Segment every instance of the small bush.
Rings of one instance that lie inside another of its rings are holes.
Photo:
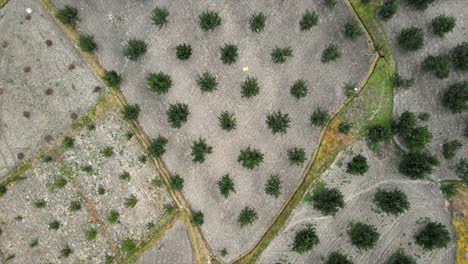
[[[177,174],[171,177],[171,186],[174,190],[178,190],[179,191],[183,189],[184,185],[184,179],[178,175]]]
[[[422,179],[428,174],[432,173],[433,167],[438,165],[439,163],[435,156],[433,156],[424,152],[409,152],[411,153],[404,154],[401,159],[398,169],[400,173],[413,179]]]
[[[189,114],[190,114],[189,108],[187,104],[181,103],[176,103],[174,104],[170,104],[169,108],[166,112],[167,117],[168,121],[172,128],[180,128],[183,124],[187,122]]]
[[[161,29],[168,24],[168,20],[169,12],[167,8],[163,7],[157,7],[153,9],[152,12],[151,16],[152,24],[158,26],[160,30]]]
[[[160,135],[157,138],[153,139],[148,147],[148,151],[152,157],[161,158],[162,156],[166,151],[166,149],[165,148],[168,142],[168,140],[164,137]]]
[[[401,30],[401,31],[398,36],[398,43],[401,48],[407,51],[414,51],[422,48],[424,44],[424,34],[422,29],[417,27],[411,27]]]
[[[445,159],[452,159],[461,148],[462,148],[463,144],[458,140],[453,140],[443,144],[443,147],[442,145],[443,150],[442,152]]]
[[[298,99],[302,98],[306,96],[308,92],[306,81],[299,79],[300,80],[296,80],[292,86],[290,88],[290,94],[297,99]]]
[[[81,166],[80,169],[82,171],[88,173],[92,173],[93,169],[94,168],[90,165],[83,165],[85,166]]]
[[[385,263],[386,264],[417,264],[416,260],[412,257],[405,254],[403,250],[398,250],[390,256]]]
[[[461,159],[458,164],[457,167],[456,172],[458,176],[459,177],[463,180],[466,185],[468,185],[468,159]]]
[[[105,193],[105,188],[103,186],[99,186],[98,189],[98,194],[100,195],[104,195]]]
[[[224,248],[219,251],[221,252],[219,252],[222,257],[229,255],[228,254],[228,252],[226,248]]]
[[[70,201],[69,210],[73,212],[80,211],[82,207],[80,202],[78,201],[72,201],[71,203]]]
[[[307,11],[304,13],[300,22],[300,27],[301,31],[307,31],[311,29],[312,27],[317,25],[319,21],[319,15],[314,11],[305,10]]]
[[[344,121],[343,121],[338,125],[337,129],[339,133],[344,134],[348,134],[350,131],[352,127],[352,124],[348,122]]]
[[[194,211],[192,217],[192,221],[195,225],[200,226],[204,224],[204,216],[203,212],[199,211]]]
[[[319,238],[316,233],[315,231],[315,227],[311,225],[307,225],[306,227],[296,232],[292,246],[292,251],[296,252],[300,254],[303,254],[309,251],[316,245],[319,243]]]
[[[108,214],[107,219],[108,222],[113,224],[117,223],[118,220],[120,216],[119,212],[117,210],[111,209]]]
[[[345,23],[343,30],[344,35],[349,38],[353,40],[357,39],[358,37],[362,35],[362,33],[360,29],[358,24],[353,20],[350,20]]]
[[[418,120],[419,119],[422,121],[428,121],[430,118],[430,114],[426,112],[422,112],[424,113],[420,113],[418,116]]]
[[[40,208],[45,208],[47,204],[45,200],[43,199],[39,199],[35,201],[34,201],[33,205],[35,206],[33,207]]]
[[[124,56],[133,61],[135,61],[139,58],[144,54],[146,53],[147,49],[147,45],[143,40],[131,39],[130,41],[129,39],[127,46],[125,47],[123,52]]]
[[[375,125],[367,129],[368,130],[367,135],[367,139],[372,143],[376,143],[387,142],[391,139],[392,135],[391,127],[387,127],[382,125]]]
[[[355,223],[351,223],[347,233],[350,239],[352,245],[356,246],[358,249],[369,250],[375,246],[380,236],[375,226],[362,223],[363,222],[357,222]]]
[[[234,185],[234,183],[229,174],[225,174],[227,175],[222,176],[222,178],[217,182],[218,188],[221,194],[226,198],[228,197],[231,192],[235,192]]]
[[[250,98],[251,97],[258,95],[260,91],[260,88],[257,79],[252,77],[247,77],[247,79],[245,80],[241,86],[241,91],[242,97]]]
[[[176,57],[180,60],[184,61],[189,59],[191,57],[192,53],[192,49],[191,45],[185,43],[178,45],[176,48]]]
[[[32,248],[37,247],[39,245],[39,241],[36,237],[36,239],[34,239],[29,243],[29,247]]]
[[[108,146],[101,150],[101,155],[102,153],[104,157],[112,157],[114,154],[113,147]]]
[[[248,148],[241,150],[239,155],[237,161],[241,163],[243,167],[251,170],[258,166],[262,163],[264,158],[264,154],[262,153],[257,149],[253,149],[249,146]]]
[[[346,172],[355,175],[362,175],[367,172],[369,167],[367,163],[367,158],[360,154],[358,154],[352,158],[350,162],[348,162]]]
[[[124,119],[129,120],[137,120],[140,112],[141,110],[138,104],[133,104],[135,105],[126,105],[122,111],[122,112]]]
[[[121,75],[116,72],[117,71],[111,70],[109,71],[105,70],[104,74],[102,77],[102,78],[106,84],[107,85],[110,87],[117,87],[121,84],[122,80],[122,79]]]
[[[227,111],[223,111],[218,118],[219,124],[222,129],[229,132],[230,131],[236,129],[237,123],[234,113],[231,113]]]
[[[266,18],[266,16],[262,13],[261,12],[252,15],[249,20],[249,24],[251,31],[255,33],[259,33],[263,31],[265,26]]]
[[[440,188],[441,190],[447,198],[449,198],[457,194],[457,191],[455,183],[451,182],[442,182]]]
[[[147,76],[147,84],[150,90],[158,94],[159,95],[167,93],[172,86],[172,79],[169,75],[162,72],[157,72],[159,73],[149,73]]]
[[[398,215],[408,210],[410,205],[407,198],[406,194],[400,190],[397,189],[393,190],[386,190],[378,189],[374,196],[374,204],[381,210],[386,213],[394,215]]]
[[[207,155],[212,153],[212,147],[207,144],[205,139],[200,138],[196,141],[192,141],[192,148],[191,146],[192,151],[191,153],[193,162],[204,163],[205,160]]]
[[[202,92],[212,92],[217,89],[218,83],[215,76],[212,74],[208,72],[206,72],[201,75],[199,75],[197,80],[197,84],[200,88]]]
[[[63,24],[73,26],[71,27],[75,27],[78,20],[79,20],[78,15],[78,10],[74,7],[67,5],[65,5],[64,8],[58,10],[56,14],[57,19],[63,23]]]
[[[130,195],[130,196],[124,199],[124,206],[127,208],[134,208],[136,205],[138,201],[137,197],[133,194]]]
[[[419,10],[423,10],[427,9],[428,6],[436,0],[406,0],[407,3],[412,6]]]
[[[267,114],[266,122],[268,127],[272,132],[274,134],[280,133],[281,134],[285,134],[290,126],[290,119],[288,113],[284,114],[280,111],[278,111],[273,113]]]
[[[399,8],[399,4],[398,0],[387,0],[383,2],[378,9],[378,15],[382,20],[387,21],[391,19],[397,12]]]
[[[322,53],[321,61],[324,63],[328,63],[328,62],[337,60],[341,56],[341,52],[339,50],[337,45],[333,44],[329,44],[324,50]]]
[[[63,258],[68,258],[72,253],[73,255],[73,250],[68,246],[70,245],[66,245],[62,250],[61,248],[61,252],[60,250],[61,254],[60,257]]]
[[[290,165],[295,165],[302,166],[305,161],[307,160],[306,153],[304,149],[305,148],[295,148],[297,147],[290,149],[287,152],[288,160]]]
[[[251,225],[254,221],[258,219],[257,213],[256,212],[253,208],[249,207],[244,207],[246,208],[243,208],[239,215],[238,220],[237,220],[241,228],[247,225]]]
[[[0,185],[0,197],[2,197],[5,193],[6,195],[7,190],[8,190],[5,185],[1,184]]]
[[[62,147],[63,147],[67,149],[74,147],[74,139],[72,137],[66,136],[65,136],[62,141]]]
[[[276,198],[281,194],[281,180],[278,175],[271,175],[269,179],[267,181],[265,185],[265,193]]]
[[[450,240],[450,236],[445,226],[440,223],[436,222],[429,222],[422,231],[421,231],[415,236],[416,244],[422,247],[427,250],[432,250],[438,248],[445,248]]]
[[[453,84],[449,86],[448,90],[444,93],[442,102],[444,106],[450,109],[452,113],[460,113],[468,111],[468,81],[464,81],[462,82],[458,82]]]
[[[444,55],[440,55],[436,56],[430,55],[426,57],[422,63],[422,69],[427,72],[429,72],[436,76],[436,77],[440,79],[444,79],[448,77],[450,72],[451,60],[450,56]]]
[[[121,249],[129,255],[137,249],[137,246],[134,240],[128,237],[123,240],[122,239],[121,245]]]
[[[343,89],[346,97],[350,97],[356,94],[357,90],[357,83],[347,82],[344,87]]]
[[[391,77],[391,81],[394,88],[400,88],[407,89],[411,87],[414,83],[414,78],[406,78],[401,76],[397,73],[396,73]]]
[[[52,162],[53,160],[52,156],[50,155],[46,155],[42,156],[42,161],[45,162]]]
[[[61,224],[59,221],[55,220],[49,223],[49,230],[58,230],[60,228]]]
[[[60,176],[61,177],[59,177],[55,179],[53,184],[55,188],[60,189],[64,188],[68,182],[67,181],[65,178]]]
[[[87,52],[91,52],[95,50],[97,46],[94,40],[94,37],[90,35],[88,35],[80,34],[79,39],[79,44],[78,44],[81,50]]]
[[[285,63],[287,59],[288,58],[293,56],[293,51],[291,47],[287,47],[283,48],[275,47],[275,49],[273,49],[270,55],[273,62],[279,64]]]
[[[119,175],[119,179],[127,181],[130,181],[131,177],[130,173],[128,171],[124,171]]]
[[[433,33],[441,37],[444,37],[445,35],[453,30],[456,24],[456,20],[454,17],[442,15],[438,15],[440,16],[435,17],[431,22]]]
[[[90,228],[86,230],[85,231],[85,236],[88,241],[95,240],[97,236],[98,232],[96,228]]]
[[[202,30],[206,32],[208,31],[212,31],[214,30],[221,25],[222,21],[222,20],[218,13],[217,13],[213,11],[206,10],[200,15],[199,16],[199,25]]]
[[[225,44],[224,47],[220,48],[221,57],[221,61],[225,64],[229,65],[233,64],[237,61],[238,57],[238,48],[236,45],[232,44]]]
[[[450,53],[452,60],[453,64],[456,68],[460,70],[467,71],[468,69],[468,42],[463,42],[452,49]]]
[[[333,188],[329,189],[325,187],[321,187],[315,189],[312,195],[313,207],[317,210],[319,210],[322,214],[327,215],[335,215],[339,210],[345,206],[344,197],[338,188]]]
[[[337,2],[336,0],[325,0],[325,5],[329,8],[334,8],[336,6]]]
[[[325,262],[325,264],[353,264],[353,263],[348,257],[348,256],[336,251],[333,252],[329,254]]]
[[[319,107],[315,109],[310,118],[310,121],[312,125],[319,127],[323,127],[327,123],[330,118],[330,114],[326,110]]]

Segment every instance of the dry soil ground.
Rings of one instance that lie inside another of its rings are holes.
[[[169,139],[168,150],[163,158],[172,173],[179,173],[185,180],[184,193],[194,209],[203,211],[205,215],[203,229],[209,242],[216,251],[226,247],[229,252],[226,261],[234,258],[252,246],[297,184],[303,172],[304,167],[288,165],[286,150],[294,146],[306,148],[307,155],[311,155],[317,143],[319,129],[311,127],[307,118],[315,108],[320,106],[332,111],[344,100],[343,87],[345,82],[359,82],[368,68],[370,51],[363,35],[354,42],[345,38],[342,32],[343,24],[353,17],[347,7],[340,0],[335,9],[328,9],[321,1],[244,1],[232,3],[213,1],[144,1],[132,2],[55,0],[55,4],[60,7],[66,4],[75,5],[80,13],[79,30],[94,35],[99,47],[97,53],[104,67],[122,72],[124,80],[121,88],[130,103],[138,103],[142,109],[139,120],[146,132],[152,137],[162,134]],[[165,113],[170,103],[176,102],[188,103],[191,112],[188,122],[179,129],[170,128]],[[172,77],[174,84],[168,94],[157,96],[146,87],[146,76],[149,72],[166,72]],[[288,113],[291,118],[291,127],[285,135],[272,135],[265,123],[266,114],[278,110]],[[249,171],[241,167],[237,160],[240,150],[250,145],[260,149],[265,155],[265,162],[257,169]],[[143,39],[148,45],[148,52],[138,62],[131,62],[121,54],[124,46],[130,38]],[[207,9],[219,12],[223,20],[221,27],[213,32],[205,33],[198,27],[197,16]],[[194,164],[190,155],[191,142],[201,137],[207,138],[207,143],[214,148],[204,164]],[[213,93],[202,94],[196,84],[197,75],[207,70],[213,72],[218,77],[219,89]],[[239,58],[236,64],[229,66],[222,64],[219,58],[219,48],[227,42],[239,45]],[[248,75],[258,78],[261,88],[260,94],[252,99],[241,98],[240,85]],[[277,200],[264,194],[264,185],[270,174],[279,174],[283,182],[282,194]],[[235,221],[243,206],[251,206],[257,210],[259,218],[253,225],[241,229]],[[150,15],[152,9],[157,6],[166,6],[170,13],[169,24],[161,30],[151,24]],[[292,46],[294,55],[286,64],[276,65],[271,62],[270,53],[275,46]],[[225,200],[218,192],[216,182],[223,175],[228,173],[234,178],[236,193]],[[301,14],[307,9],[317,12],[320,16],[319,25],[308,32],[300,32],[299,25]],[[237,120],[237,129],[229,133],[224,132],[218,125],[217,115],[224,110],[235,112]],[[262,11],[267,17],[265,32],[255,35],[248,29],[248,19],[253,13]],[[327,64],[320,63],[321,52],[329,43],[337,43],[343,54],[338,61]],[[298,101],[289,94],[289,87],[296,79],[306,79],[310,93]],[[184,42],[192,45],[193,57],[187,62],[178,61],[175,56],[175,46]],[[250,67],[248,72],[241,71],[244,66]]]

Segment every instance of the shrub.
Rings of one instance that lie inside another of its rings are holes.
[[[457,167],[456,172],[459,178],[460,177],[464,182],[464,183],[468,185],[468,160],[466,159],[461,159],[458,164]]]
[[[347,82],[344,87],[344,93],[346,97],[350,97],[356,94],[357,90],[357,83]]]
[[[35,201],[34,201],[33,205],[35,206],[33,207],[40,208],[45,208],[47,204],[45,200],[43,199],[39,199]]]
[[[215,76],[212,74],[208,72],[204,72],[202,75],[198,75],[197,84],[200,88],[202,92],[212,92],[217,89],[218,83]]]
[[[309,224],[304,228],[296,232],[292,246],[292,251],[296,252],[300,254],[303,254],[309,251],[316,245],[319,243],[319,239],[315,231],[315,227]]]
[[[468,42],[463,42],[455,47],[450,51],[453,64],[456,68],[460,70],[467,71],[468,69]]]
[[[180,128],[188,119],[188,117],[190,113],[188,105],[183,103],[177,103],[173,104],[170,104],[169,108],[166,113],[169,122],[172,128]]]
[[[259,33],[263,31],[265,26],[266,18],[266,16],[262,13],[261,12],[252,15],[249,20],[249,24],[251,31],[255,33]]]
[[[443,144],[442,149],[443,147],[443,152],[442,152],[445,159],[452,159],[461,148],[462,148],[463,144],[458,140],[453,140]]]
[[[425,10],[429,5],[435,1],[436,0],[406,0],[407,3],[412,6],[419,10]]]
[[[407,255],[401,249],[399,250],[398,250],[389,257],[385,263],[386,264],[417,264],[416,260],[412,257]]]
[[[192,53],[192,49],[191,45],[184,43],[177,46],[176,47],[176,55],[178,59],[183,61],[187,60],[191,57]]]
[[[288,150],[287,153],[290,166],[291,165],[295,165],[302,166],[303,164],[307,159],[305,150],[303,148],[299,148],[295,147],[293,148]]]
[[[280,111],[278,111],[273,113],[267,114],[266,122],[269,129],[271,129],[272,133],[275,134],[279,133],[281,134],[285,134],[290,126],[290,119],[288,113],[284,114]]]
[[[437,35],[443,38],[447,33],[452,32],[456,24],[456,20],[454,17],[442,15],[439,15],[433,19],[431,23],[433,32],[436,36]]]
[[[114,155],[113,147],[108,146],[101,150],[101,154],[102,153],[104,157],[110,157]]]
[[[73,212],[80,211],[82,207],[80,202],[78,201],[71,201],[69,206],[69,210]]]
[[[61,224],[59,221],[55,220],[49,223],[49,230],[58,230],[60,228]]]
[[[122,239],[121,245],[121,249],[129,255],[137,249],[137,247],[135,241],[132,239],[127,237],[123,241]]]
[[[330,8],[334,8],[335,7],[337,2],[335,1],[337,0],[325,0],[325,5]]]
[[[436,76],[436,77],[440,79],[444,79],[448,77],[450,72],[451,60],[450,56],[444,55],[440,55],[436,56],[430,55],[429,56],[425,58],[422,64],[422,69],[427,72],[429,72]]]
[[[341,56],[341,52],[339,50],[337,45],[333,44],[329,44],[324,50],[322,54],[321,61],[324,63],[328,63],[328,62],[337,60]]]
[[[32,248],[37,247],[39,245],[39,241],[36,237],[36,239],[34,239],[29,243],[29,247]]]
[[[283,48],[275,47],[275,49],[273,49],[270,55],[273,62],[279,64],[285,63],[287,59],[288,58],[293,56],[293,51],[291,47],[287,47]]]
[[[71,27],[75,27],[76,24],[79,19],[78,16],[78,10],[74,7],[67,5],[65,5],[64,8],[58,10],[56,14],[57,19],[63,23],[63,24],[73,26]]]
[[[355,175],[362,175],[367,172],[369,167],[367,163],[367,158],[360,154],[359,154],[355,156],[354,156],[350,162],[348,162],[346,172]]]
[[[298,99],[302,98],[306,96],[308,92],[306,81],[299,79],[300,80],[296,80],[292,86],[290,88],[290,94],[297,99]]]
[[[391,77],[391,81],[394,88],[400,88],[407,89],[411,87],[414,83],[414,78],[406,78],[401,76],[397,73],[396,73]]]
[[[418,118],[422,121],[428,121],[430,117],[430,114],[426,112],[422,112],[424,113],[420,113],[418,116]]]
[[[103,186],[99,186],[98,189],[98,194],[100,195],[104,195],[105,193],[105,188]]]
[[[251,97],[258,95],[260,91],[260,88],[257,79],[252,77],[247,77],[247,79],[245,80],[241,86],[241,91],[242,97],[250,98]]]
[[[257,149],[253,149],[249,146],[248,148],[241,150],[239,155],[237,161],[241,163],[243,167],[251,170],[258,166],[262,163],[264,158],[264,154],[262,153]]]
[[[407,51],[414,51],[422,48],[424,44],[424,34],[421,28],[415,27],[411,27],[401,30],[398,36],[398,43],[401,48]]]
[[[393,128],[395,131],[395,133],[397,133],[404,137],[406,137],[411,134],[412,131],[416,125],[416,118],[413,112],[405,111],[400,116],[398,122],[397,121],[394,125],[393,123]]]
[[[234,185],[234,183],[229,174],[225,174],[227,175],[222,176],[222,178],[217,182],[218,188],[221,194],[226,198],[228,197],[231,192],[235,192]]]
[[[126,105],[122,111],[122,112],[124,119],[129,120],[137,120],[140,112],[141,110],[138,104],[133,104],[135,105]]]
[[[94,37],[90,35],[88,35],[80,34],[79,39],[79,44],[78,44],[81,50],[87,52],[91,52],[95,50],[97,46],[94,40]]]
[[[66,245],[62,250],[61,248],[61,252],[60,250],[61,254],[60,257],[63,258],[68,258],[72,253],[73,255],[73,250],[68,246],[70,245]]]
[[[6,186],[2,184],[0,184],[0,197],[2,197],[5,193],[6,195],[7,190]]]
[[[237,61],[238,57],[238,48],[236,45],[232,44],[225,44],[224,47],[220,48],[221,57],[221,61],[225,64],[229,65],[233,64]]]
[[[237,221],[241,227],[243,227],[247,225],[251,225],[254,221],[258,219],[257,213],[256,212],[253,208],[249,207],[244,207],[240,213]]]
[[[184,185],[184,179],[178,175],[177,174],[171,177],[171,183],[170,183],[172,188],[179,191],[183,189]]]
[[[102,77],[102,78],[106,84],[107,85],[110,87],[117,87],[121,84],[122,80],[122,79],[121,75],[116,72],[117,71],[111,70],[109,71],[105,70],[104,74]]]
[[[222,20],[218,13],[214,12],[215,11],[206,10],[200,15],[199,16],[199,24],[201,29],[206,32],[208,31],[212,31],[214,30],[221,25],[222,21]]]
[[[52,156],[50,155],[43,155],[42,157],[42,161],[45,162],[52,162],[53,160]]]
[[[432,173],[433,167],[438,165],[439,163],[435,156],[433,156],[424,152],[411,152],[403,155],[398,167],[399,172],[406,176],[410,177],[412,179],[422,179],[428,174]]]
[[[74,147],[74,139],[72,137],[66,136],[65,136],[62,141],[62,147],[67,148],[67,149],[70,148]]]
[[[131,39],[130,41],[129,39],[127,46],[125,47],[123,52],[124,56],[133,61],[135,61],[139,58],[144,54],[146,53],[147,49],[147,45],[143,40]]]
[[[127,208],[134,208],[136,205],[138,201],[137,197],[133,194],[130,195],[130,196],[124,199],[124,206]]]
[[[468,111],[468,84],[467,80],[462,82],[458,82],[453,84],[449,86],[448,90],[444,93],[443,98],[443,105],[450,109],[454,113],[460,113]]]
[[[353,20],[350,20],[345,23],[343,30],[344,35],[349,38],[353,40],[357,39],[358,37],[362,35],[362,33],[360,29],[358,24]]]
[[[157,7],[153,9],[152,12],[151,16],[152,24],[158,26],[159,28],[160,29],[165,26],[167,25],[168,21],[169,12],[167,8],[163,7]]]
[[[367,134],[367,138],[371,143],[375,143],[386,142],[390,140],[392,136],[392,132],[390,127],[385,126],[377,124],[369,128],[368,129]]]
[[[191,156],[192,154],[192,160],[193,162],[204,163],[206,156],[207,155],[212,153],[212,147],[207,144],[205,139],[200,138],[196,141],[194,141],[193,140],[191,150],[192,148]]]
[[[339,209],[344,207],[345,203],[344,202],[343,196],[339,189],[333,188],[329,189],[325,187],[319,187],[314,190],[312,195],[313,207],[317,210],[319,210],[322,214],[327,215],[335,215]]]
[[[415,236],[416,244],[422,247],[427,250],[433,250],[433,249],[446,247],[450,240],[450,236],[445,226],[440,223],[436,222],[430,222]]]
[[[330,114],[326,110],[319,107],[315,109],[310,118],[310,121],[312,125],[319,127],[323,127],[327,123],[330,118]]]
[[[167,93],[172,86],[172,80],[170,76],[169,75],[162,72],[157,72],[159,73],[149,73],[147,76],[147,84],[150,90],[158,94],[159,95]]]
[[[374,203],[378,208],[384,212],[389,214],[398,215],[408,210],[410,205],[407,198],[406,194],[402,191],[397,189],[393,190],[386,190],[378,189],[374,196]]]
[[[165,148],[168,142],[168,140],[164,137],[160,135],[157,138],[153,139],[148,147],[148,151],[152,157],[161,158],[162,156],[166,151],[166,149]]]
[[[119,212],[117,210],[111,209],[108,214],[107,218],[108,222],[113,224],[117,222],[120,216]]]
[[[278,175],[271,175],[269,179],[267,181],[265,185],[265,193],[268,195],[274,196],[276,199],[281,193],[281,180]]]
[[[60,189],[64,188],[66,186],[67,182],[67,180],[63,177],[61,176],[55,179],[53,184],[55,188]]]
[[[383,2],[378,9],[378,15],[382,20],[386,21],[392,18],[397,12],[399,8],[399,4],[398,0],[387,0]]]
[[[432,139],[432,135],[429,131],[427,127],[416,127],[410,130],[412,131],[404,136],[405,142],[410,150],[422,150],[428,142],[429,143]]]
[[[95,239],[97,236],[98,232],[96,228],[91,228],[86,230],[85,231],[85,236],[87,240],[92,241],[90,240],[95,240]]]
[[[307,11],[304,13],[300,22],[300,27],[301,31],[307,31],[311,29],[312,27],[317,25],[319,21],[319,15],[314,11],[305,10]]]
[[[348,122],[344,121],[343,121],[338,125],[337,129],[339,133],[344,134],[348,134],[350,131],[352,127],[352,124]]]
[[[457,191],[455,183],[451,182],[442,182],[440,188],[442,192],[448,198],[452,197],[453,196],[457,193]]]
[[[353,263],[348,257],[348,256],[336,251],[333,252],[329,254],[325,262],[325,264],[353,264]]]
[[[362,223],[363,222],[356,222],[350,224],[347,233],[350,239],[352,245],[356,246],[358,249],[369,250],[375,246],[380,236],[375,226]]]
[[[218,118],[219,124],[222,129],[229,132],[230,131],[236,129],[236,126],[237,122],[233,112],[231,113],[227,111],[223,111]]]
[[[226,256],[228,253],[227,249],[225,248],[224,248],[219,251],[221,252],[219,252],[222,257]]]
[[[194,211],[192,217],[192,221],[195,225],[200,226],[204,224],[204,214],[200,211]]]

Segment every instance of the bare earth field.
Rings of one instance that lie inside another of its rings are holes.
[[[54,3],[60,8],[65,4],[75,5],[80,13],[79,31],[94,35],[98,46],[97,55],[106,69],[114,69],[123,74],[124,81],[121,87],[130,104],[137,103],[143,108],[138,121],[152,138],[160,134],[168,138],[167,152],[163,158],[170,171],[181,175],[185,181],[184,194],[194,209],[204,211],[205,223],[202,227],[208,241],[216,251],[226,247],[229,253],[224,260],[231,260],[252,246],[297,184],[305,167],[288,165],[286,150],[293,147],[304,147],[310,157],[316,146],[320,130],[309,125],[309,116],[315,108],[320,106],[332,111],[344,100],[343,86],[345,82],[360,82],[368,68],[370,53],[364,35],[353,42],[345,38],[342,32],[343,24],[353,17],[347,7],[340,1],[335,9],[329,9],[321,2],[296,1],[292,3],[281,1],[245,1],[233,3],[214,1],[191,2],[157,1],[124,2],[106,1],[72,1],[58,0]],[[185,102],[190,106],[190,115],[187,122],[179,129],[173,129],[168,124],[165,113],[170,103]],[[291,126],[286,135],[272,135],[265,122],[266,114],[278,110],[288,113],[291,119]],[[147,88],[146,77],[147,73],[163,71],[172,77],[173,86],[166,95],[156,95]],[[251,171],[244,169],[237,161],[238,152],[249,145],[262,151],[265,155],[263,165]],[[143,39],[148,45],[148,52],[138,62],[131,62],[123,56],[122,51],[128,40],[134,38]],[[205,33],[199,28],[197,16],[207,9],[219,12],[223,21],[221,27],[213,32]],[[213,152],[202,165],[193,163],[190,154],[192,141],[204,137],[213,148]],[[202,94],[196,83],[197,74],[208,71],[215,74],[219,83],[218,91]],[[219,49],[225,42],[239,45],[239,58],[236,64],[229,66],[222,64],[219,58]],[[276,200],[263,192],[265,182],[271,174],[279,174],[283,182],[282,194]],[[152,9],[157,6],[166,6],[170,13],[169,24],[161,30],[151,24],[150,15]],[[241,98],[240,85],[249,76],[258,78],[260,86],[260,95],[249,99]],[[299,30],[300,16],[306,9],[315,10],[320,16],[319,24],[306,33]],[[236,193],[225,200],[218,191],[216,181],[228,172],[234,180]],[[251,206],[257,211],[259,218],[254,224],[241,229],[236,222],[240,210],[246,206]],[[264,13],[267,17],[265,32],[258,34],[251,33],[248,27],[248,19],[254,11]],[[237,120],[237,129],[228,133],[219,128],[217,117],[224,110],[234,112]],[[324,64],[319,60],[323,50],[329,43],[337,43],[343,55],[335,62]],[[270,52],[275,47],[292,46],[293,56],[284,64],[271,63]],[[295,80],[301,78],[307,81],[309,94],[298,101],[289,94],[289,88]],[[178,61],[175,55],[175,46],[184,42],[192,45],[193,53],[191,59],[185,62]],[[250,67],[246,73],[241,70],[244,66]]]
[[[75,119],[89,110],[96,102],[99,96],[99,92],[93,92],[96,86],[102,86],[101,82],[89,69],[77,51],[58,28],[49,18],[37,1],[29,0],[13,1],[0,10],[0,78],[0,178],[4,176],[14,167],[24,160],[28,159],[43,145],[54,138]],[[32,13],[27,17],[26,8],[31,8]]]

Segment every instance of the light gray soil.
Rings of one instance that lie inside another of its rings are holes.
[[[205,223],[202,228],[209,242],[216,251],[226,247],[230,253],[225,260],[231,260],[251,247],[298,183],[305,167],[288,165],[286,151],[292,147],[304,147],[309,157],[314,151],[320,130],[309,125],[309,116],[316,107],[320,106],[332,111],[344,100],[343,85],[348,81],[359,82],[367,70],[371,53],[368,49],[365,37],[361,36],[356,42],[349,41],[342,35],[342,26],[352,15],[341,0],[334,11],[325,7],[322,1],[244,1],[232,3],[215,1],[145,1],[131,2],[55,0],[56,4],[60,7],[67,3],[78,7],[80,14],[79,30],[93,34],[99,46],[97,54],[105,67],[123,73],[124,81],[121,88],[130,103],[138,103],[142,109],[139,120],[146,132],[152,137],[161,134],[169,139],[168,150],[163,158],[171,172],[180,174],[185,180],[184,193],[195,210],[202,210],[205,215]],[[160,71],[170,74],[174,83],[168,94],[159,96],[148,90],[146,83],[146,74]],[[191,112],[188,122],[179,129],[170,128],[165,113],[170,103],[183,102],[188,104]],[[272,135],[265,123],[266,114],[278,110],[288,113],[291,118],[291,127],[286,135]],[[259,168],[249,171],[241,167],[237,160],[240,150],[250,145],[260,149],[265,155],[265,161]],[[148,46],[148,53],[139,62],[132,62],[122,56],[122,50],[127,41],[132,38],[144,39]],[[220,12],[224,24],[214,32],[203,33],[198,25],[197,16],[206,8]],[[201,137],[205,137],[214,150],[204,164],[194,164],[190,155],[191,142]],[[220,84],[216,92],[202,94],[196,83],[197,75],[205,71],[214,72]],[[219,58],[219,47],[228,42],[239,45],[239,61],[230,67],[222,64]],[[260,95],[250,99],[241,98],[240,85],[248,75],[258,78],[261,87]],[[158,5],[167,7],[170,13],[169,24],[161,30],[151,24],[149,17],[152,9]],[[283,182],[282,195],[277,199],[267,196],[263,191],[265,182],[271,174],[279,174]],[[237,192],[226,200],[218,193],[216,181],[227,172],[233,177]],[[281,66],[271,63],[270,53],[275,46],[292,46],[295,56]],[[217,117],[223,109],[235,112],[238,121],[236,130],[228,133],[219,128]],[[299,23],[302,13],[307,9],[317,11],[320,15],[320,24],[307,32],[300,32]],[[262,11],[267,17],[267,25],[263,34],[252,34],[247,26],[250,14]],[[256,209],[259,218],[253,225],[241,229],[236,222],[240,210],[247,205]],[[343,55],[337,62],[326,64],[320,62],[322,51],[330,43],[338,43]],[[298,101],[289,94],[289,86],[299,78],[306,79],[310,94]],[[184,42],[191,44],[193,49],[192,58],[186,62],[178,61],[175,56],[175,46]],[[248,72],[241,71],[244,66],[250,67]]]
[[[27,159],[45,144],[47,137],[55,138],[60,132],[72,122],[72,115],[80,116],[96,103],[99,93],[92,92],[96,86],[102,86],[101,82],[91,71],[70,42],[51,20],[37,1],[31,0],[11,1],[0,10],[0,149],[0,178],[6,175],[11,169],[22,161]],[[26,19],[26,8],[32,9],[30,21]],[[53,89],[51,96],[46,94],[47,89]],[[52,46],[47,46],[46,40],[52,41]],[[74,69],[69,69],[70,65],[74,65]]]
[[[193,255],[192,250],[191,243],[187,234],[187,230],[185,225],[183,221],[178,220],[172,228],[167,231],[162,239],[149,251],[144,254],[136,263],[139,264],[160,264],[173,263],[184,264],[193,263]]]
[[[342,152],[329,170],[325,172],[322,178],[328,187],[337,187],[342,191],[346,205],[344,209],[340,210],[335,217],[329,216],[324,216],[307,202],[302,202],[295,210],[284,228],[263,253],[258,263],[323,263],[324,259],[330,252],[339,251],[350,256],[355,263],[381,264],[396,250],[402,247],[407,254],[417,257],[418,263],[429,263],[433,264],[446,263],[453,263],[456,250],[456,246],[449,213],[444,199],[437,183],[425,181],[412,181],[400,175],[396,170],[396,161],[389,157],[377,158],[362,142],[358,142],[353,148]],[[414,236],[421,228],[425,219],[443,223],[450,232],[452,240],[446,249],[441,249],[430,252],[425,251],[414,243]],[[373,196],[378,188],[387,189],[399,188],[406,193],[411,208],[401,216],[389,216],[380,211],[372,204]],[[380,238],[375,248],[369,251],[360,251],[350,244],[346,231],[351,221],[360,221],[375,225],[380,233]],[[314,224],[321,242],[304,256],[291,251],[291,245],[297,230],[303,227],[307,224]],[[352,176],[346,173],[346,163],[354,154],[361,153],[367,157],[370,165],[370,170],[362,176]],[[395,150],[388,150],[389,154]]]

